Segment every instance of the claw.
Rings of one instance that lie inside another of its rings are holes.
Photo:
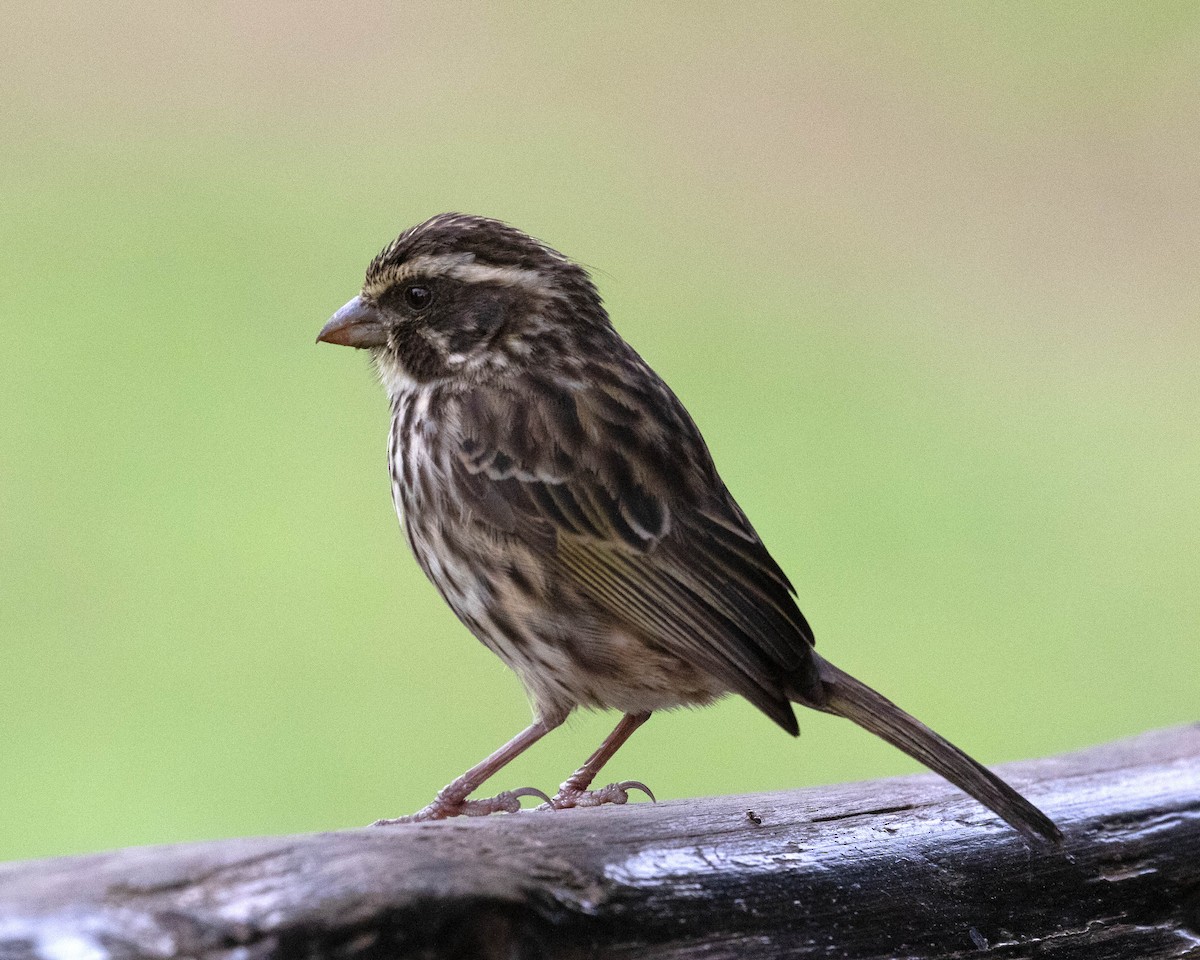
[[[427,818],[420,818],[417,814],[413,814],[394,818],[381,818],[371,823],[371,827],[377,827],[388,826],[419,822],[422,819],[429,819]]]
[[[551,798],[545,793],[538,788],[530,787],[524,787],[508,792],[514,797],[519,798],[532,796],[538,798],[547,803],[551,802]]]
[[[653,803],[657,803],[656,797],[650,788],[642,782],[633,780],[628,780],[615,785],[625,790],[634,789],[639,790],[648,796]]]

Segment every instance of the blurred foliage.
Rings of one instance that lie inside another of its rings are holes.
[[[0,858],[40,856],[131,844],[342,827],[409,810],[528,722],[518,682],[453,620],[409,557],[392,514],[384,463],[386,404],[363,356],[312,342],[327,315],[354,293],[368,259],[403,227],[447,208],[504,217],[593,267],[618,326],[673,385],[704,429],[727,481],[795,582],[824,654],[879,687],[986,762],[1054,752],[1195,718],[1200,672],[1197,532],[1200,528],[1195,250],[1199,248],[1197,10],[1187,3],[1096,9],[1068,4],[776,4],[732,15],[725,5],[571,7],[551,4],[399,4],[362,0],[340,5],[55,4],[7,10],[0,143],[3,335],[0,339]],[[778,788],[912,771],[913,763],[843,722],[805,714],[798,745],[740,701],[655,718],[612,763],[611,776],[646,779],[662,798]],[[494,784],[553,787],[589,753],[616,717],[587,714],[540,745]]]

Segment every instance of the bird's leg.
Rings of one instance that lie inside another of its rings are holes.
[[[645,793],[654,801],[654,796],[650,789],[640,781],[625,781],[611,784],[596,790],[588,789],[602,768],[626,741],[650,716],[650,712],[625,715],[613,731],[579,769],[574,772],[560,787],[554,798],[549,800],[538,809],[561,809],[584,806],[596,806],[607,803],[624,804],[628,798],[628,789],[638,789]]]
[[[470,800],[466,798],[493,775],[560,724],[562,720],[548,721],[539,719],[503,746],[442,789],[430,804],[411,815],[393,819],[382,819],[375,822],[376,826],[444,819],[456,816],[484,816],[497,812],[517,812],[520,808],[520,797],[537,796],[550,803],[550,798],[535,788],[527,787],[512,791],[507,791],[486,799]]]

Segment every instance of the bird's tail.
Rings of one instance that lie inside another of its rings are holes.
[[[814,654],[818,666],[823,702],[816,702],[816,698],[797,692],[792,698],[805,705],[847,718],[911,756],[973,797],[1030,839],[1058,844],[1062,839],[1061,831],[1048,817],[1001,779],[938,734],[868,686]]]

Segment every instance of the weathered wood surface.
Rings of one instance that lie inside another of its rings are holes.
[[[346,831],[304,836],[231,840],[0,865],[0,958],[8,960],[120,960],[134,957],[239,960],[302,958],[752,958],[1200,958],[1200,729],[1199,725],[1159,732],[1061,757],[1011,764],[1003,773],[1057,820],[1068,837],[1062,850],[1034,849],[992,815],[935,777],[922,776],[789,792]]]

